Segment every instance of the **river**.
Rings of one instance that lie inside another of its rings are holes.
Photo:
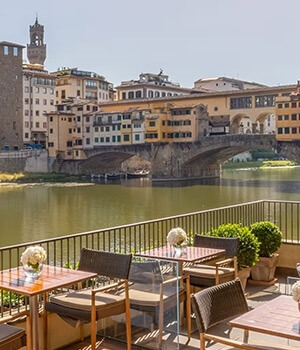
[[[73,183],[53,184],[0,185],[0,246],[4,246],[60,236],[102,228],[109,227],[206,209],[262,199],[300,200],[300,167],[269,169],[229,170],[224,171],[220,179],[214,179],[172,182],[153,182],[149,179],[138,179],[100,184],[96,183],[78,184]]]

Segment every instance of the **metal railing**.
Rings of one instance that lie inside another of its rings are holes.
[[[32,242],[0,248],[0,270],[18,266],[20,263],[20,257],[25,248],[31,245],[41,245],[47,252],[47,259],[46,263],[56,266],[76,266],[79,260],[81,247],[85,247],[107,251],[122,252],[138,252],[166,244],[166,237],[169,230],[175,227],[181,227],[188,233],[192,232],[193,235],[197,233],[204,233],[214,227],[228,223],[240,223],[247,226],[255,222],[260,221],[268,220],[278,225],[283,234],[283,241],[288,242],[296,243],[300,242],[300,202],[290,201],[259,200],[259,201],[245,203],[169,217],[152,220],[126,225],[80,233],[66,236]]]

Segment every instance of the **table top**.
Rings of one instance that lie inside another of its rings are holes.
[[[139,253],[135,253],[136,256],[139,256],[158,259],[192,263],[202,259],[205,259],[217,256],[223,255],[226,250],[220,249],[207,248],[199,247],[187,246],[184,253],[179,257],[174,255],[174,250],[172,246],[168,245],[163,247],[157,248]]]
[[[256,308],[229,322],[232,327],[235,327],[272,335],[283,337],[296,340],[300,340],[300,315],[297,302],[295,302],[291,296],[283,295],[263,304]]]
[[[33,296],[62,287],[78,283],[97,276],[97,274],[88,272],[46,265],[44,265],[41,275],[35,280],[26,277],[22,266],[1,271],[0,272],[0,289],[2,289],[27,296]]]

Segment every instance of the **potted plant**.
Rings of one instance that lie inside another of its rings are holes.
[[[259,260],[256,265],[251,268],[251,277],[252,281],[258,281],[263,282],[261,284],[266,284],[271,285],[275,283],[275,272],[278,262],[280,254],[276,253],[278,249],[282,243],[282,233],[279,229],[278,226],[269,221],[263,221],[252,224],[250,228],[251,233],[255,235],[260,243],[259,254]]]
[[[223,224],[216,228],[212,228],[207,234],[208,235],[220,237],[239,237],[239,244],[237,257],[238,265],[239,270],[238,275],[242,283],[244,289],[245,289],[248,277],[250,276],[250,269],[258,260],[259,244],[258,240],[250,231],[248,227],[240,224],[232,224]]]

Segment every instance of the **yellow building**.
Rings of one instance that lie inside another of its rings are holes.
[[[79,101],[74,102],[70,101],[67,103],[56,105],[57,109],[55,112],[47,113],[47,146],[49,154],[49,157],[53,157],[63,159],[86,159],[84,149],[92,147],[92,132],[93,120],[91,111],[95,111],[96,105],[90,103]]]
[[[56,77],[56,103],[58,104],[63,103],[66,99],[75,98],[90,101],[95,103],[106,102],[112,99],[111,88],[111,84],[102,76],[96,73],[80,70],[77,68],[68,69],[70,68],[64,68],[56,72],[50,73]]]
[[[276,98],[276,139],[280,141],[291,141],[300,140],[300,86],[298,83],[297,91],[293,92],[288,96],[284,96]]]

